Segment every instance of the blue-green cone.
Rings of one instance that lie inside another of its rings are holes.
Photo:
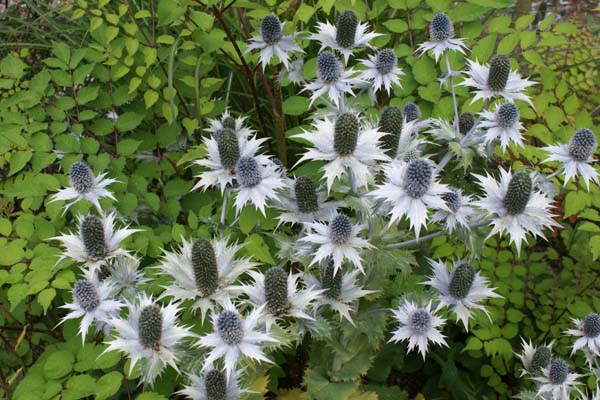
[[[98,307],[100,303],[100,299],[95,285],[87,280],[79,280],[74,284],[72,293],[75,300],[84,311],[88,312],[92,312]]]
[[[316,213],[319,209],[317,190],[315,182],[309,176],[300,176],[296,178],[294,187],[298,210],[302,213]]]
[[[388,48],[383,49],[379,50],[376,56],[375,61],[375,67],[380,74],[384,75],[390,73],[395,67],[397,63],[397,57],[394,51]]]
[[[507,192],[503,202],[503,204],[508,213],[512,215],[518,215],[524,211],[528,203],[533,187],[532,181],[529,175],[522,171],[520,171],[515,173],[509,183]]]
[[[69,173],[70,181],[72,188],[76,190],[79,193],[85,193],[91,190],[95,185],[95,178],[91,169],[87,163],[83,162],[74,162],[71,166]]]
[[[415,311],[410,318],[410,327],[414,333],[420,335],[425,334],[429,330],[431,323],[431,314],[427,311],[423,309]]]
[[[241,319],[238,313],[233,311],[225,310],[217,318],[217,332],[223,341],[227,344],[231,346],[239,344],[243,340],[244,333]]]
[[[222,120],[222,124],[223,128],[229,129],[233,131],[235,131],[236,126],[236,122],[235,118],[231,116],[228,116]]]
[[[595,134],[591,130],[586,128],[582,128],[577,130],[571,138],[569,142],[568,148],[570,156],[575,160],[584,162],[588,160],[594,153],[596,149],[597,144],[597,140]]]
[[[218,370],[215,369],[208,371],[205,375],[206,400],[228,400],[227,393],[227,379],[225,374]]]
[[[102,259],[106,256],[108,251],[106,243],[103,223],[101,219],[94,215],[88,215],[80,222],[80,234],[88,257],[95,259]]]
[[[451,188],[451,191],[444,193],[440,196],[444,201],[446,205],[452,212],[457,212],[460,207],[460,195],[457,189]]]
[[[583,331],[586,337],[591,338],[597,338],[600,334],[600,315],[596,313],[590,313],[584,318],[583,323]]]
[[[532,358],[531,365],[531,372],[536,375],[540,373],[545,367],[546,369],[552,358],[552,353],[550,349],[546,346],[537,347]]]
[[[554,385],[558,385],[563,384],[567,380],[569,371],[569,367],[567,363],[563,360],[559,358],[555,358],[551,360],[549,368],[549,377],[550,383]]]
[[[331,299],[339,299],[341,295],[342,289],[342,283],[343,275],[341,271],[335,274],[335,269],[332,263],[323,263],[320,268],[320,279],[322,288],[325,290],[325,296]]]
[[[418,120],[420,117],[420,110],[418,106],[414,103],[406,103],[403,109],[403,115],[407,122]]]
[[[222,129],[217,137],[216,137],[219,155],[221,161],[221,165],[226,169],[233,171],[235,168],[240,155],[239,144],[237,136],[233,130],[229,129]]]
[[[404,189],[412,198],[420,198],[428,191],[433,179],[433,169],[429,162],[423,159],[415,159],[417,160],[410,161],[405,171],[404,182]]]
[[[204,297],[208,296],[216,291],[219,283],[218,278],[219,280],[216,256],[212,244],[208,239],[200,238],[194,242],[191,253],[191,257],[194,277],[197,289],[201,292]]]
[[[433,16],[430,28],[430,37],[432,41],[444,41],[451,38],[453,34],[453,25],[451,21],[447,15],[443,13],[438,13]]]
[[[505,128],[509,128],[514,126],[518,122],[519,118],[519,111],[514,103],[504,103],[497,108],[496,115],[497,123],[500,127]]]
[[[357,146],[359,127],[359,119],[352,113],[347,112],[339,115],[335,123],[334,140],[334,150],[341,156],[353,154]]]
[[[489,73],[487,83],[490,90],[498,92],[504,90],[506,87],[511,69],[510,60],[506,55],[496,55],[490,60],[489,67]]]
[[[335,83],[340,79],[342,72],[340,62],[335,55],[328,51],[322,51],[317,58],[317,74],[320,79],[324,82],[328,84]]]
[[[351,237],[352,233],[352,225],[349,217],[343,214],[337,214],[332,220],[329,225],[331,237],[332,242],[338,245],[342,245],[348,242]]]
[[[403,121],[402,111],[398,107],[392,106],[388,106],[383,111],[380,118],[378,127],[378,131],[387,133],[388,134],[382,137],[382,143],[386,153],[389,157],[394,158],[397,156],[399,142]]]
[[[448,290],[451,295],[456,299],[464,299],[468,294],[471,288],[475,278],[475,271],[472,266],[468,263],[462,263],[456,267],[452,275]]]
[[[469,132],[472,128],[474,124],[475,120],[474,116],[472,113],[466,112],[459,115],[459,131],[461,134],[465,134]]]
[[[286,315],[290,307],[288,296],[288,282],[287,284],[288,275],[284,269],[276,266],[267,270],[264,276],[264,286],[267,310],[272,314],[276,316]]]
[[[261,180],[261,176],[259,166],[257,161],[252,157],[242,157],[237,161],[236,171],[236,175],[238,180],[241,185],[247,187],[251,187],[255,186],[259,184]]]
[[[339,14],[336,21],[336,42],[340,47],[348,49],[353,47],[355,43],[356,32],[359,22],[358,16],[354,11],[350,10],[346,10]]]
[[[282,33],[281,24],[277,17],[273,15],[269,15],[264,17],[261,23],[261,33],[264,41],[267,45],[271,45],[275,44],[281,40],[283,36]]]
[[[161,311],[159,307],[154,305],[150,305],[143,308],[140,314],[139,321],[139,339],[141,344],[145,347],[158,351],[160,346],[160,342],[162,335],[162,327],[163,319]]]
[[[403,161],[408,163],[421,157],[419,150],[415,148],[411,148],[411,149],[406,150],[402,156]]]

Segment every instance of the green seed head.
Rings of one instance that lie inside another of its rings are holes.
[[[298,210],[302,213],[316,213],[319,209],[317,190],[315,182],[309,177],[305,176],[298,176],[295,181],[295,194]]]
[[[101,259],[105,258],[108,252],[105,237],[104,229],[102,220],[98,217],[93,215],[88,215],[80,222],[80,234],[88,257],[94,259]]]
[[[357,29],[359,22],[358,16],[354,11],[350,10],[346,10],[339,14],[336,21],[336,42],[340,47],[348,49],[353,47],[355,43],[355,38]]]
[[[401,109],[394,106],[388,106],[383,111],[380,117],[378,131],[388,133],[382,138],[383,146],[387,155],[392,158],[395,158],[397,154],[401,130],[402,130],[403,118]]]
[[[334,150],[341,156],[353,154],[357,146],[359,127],[359,119],[353,114],[348,112],[340,114],[335,124],[334,141]]]
[[[213,247],[210,241],[201,237],[193,243],[192,250],[192,262],[194,277],[197,289],[201,292],[204,297],[214,293],[218,286],[219,280],[217,262]]]
[[[546,346],[541,346],[536,349],[532,358],[531,365],[531,372],[536,375],[540,373],[542,369],[547,367],[550,362],[552,357],[552,353],[550,349]]]
[[[162,335],[162,326],[163,320],[160,308],[154,305],[149,305],[142,309],[139,319],[139,338],[140,342],[145,348],[149,348],[158,351],[160,347],[160,342]]]
[[[519,171],[513,175],[510,181],[506,195],[504,199],[503,204],[508,213],[512,215],[518,215],[524,211],[528,203],[533,187],[532,181],[529,175],[523,171]]]
[[[222,120],[222,124],[223,128],[229,129],[233,131],[235,131],[236,126],[236,122],[235,118],[231,116],[228,116]]]
[[[473,114],[468,112],[466,112],[459,115],[459,131],[461,134],[465,134],[471,130],[474,124],[475,120]]]
[[[449,286],[449,292],[454,298],[459,299],[464,299],[468,294],[472,286],[475,276],[475,271],[472,266],[468,263],[462,263],[454,269]]]
[[[222,129],[217,139],[218,150],[221,164],[224,168],[229,170],[234,171],[238,160],[240,157],[239,145],[237,136],[233,130],[229,129]]]
[[[288,277],[286,271],[279,267],[273,267],[266,271],[264,278],[264,286],[267,308],[270,313],[276,316],[286,315],[290,307],[288,299],[288,283],[287,281]]]
[[[334,267],[332,263],[326,263],[321,266],[320,271],[320,278],[322,287],[325,291],[325,296],[331,299],[339,299],[341,295],[342,287],[342,274],[340,270],[336,275]]]
[[[214,369],[209,371],[205,374],[206,400],[228,400],[227,391],[227,380],[225,374],[218,370]]]
[[[489,67],[489,73],[487,83],[489,88],[493,91],[499,92],[505,89],[507,83],[511,68],[510,62],[509,58],[505,55],[496,55],[490,60]]]

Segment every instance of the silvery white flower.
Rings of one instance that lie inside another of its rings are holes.
[[[553,215],[549,211],[552,205],[552,200],[542,193],[534,189],[532,181],[528,174],[521,171],[514,174],[501,168],[499,182],[489,175],[484,176],[473,175],[479,180],[479,184],[485,193],[483,197],[477,200],[475,204],[492,219],[490,223],[494,226],[487,238],[497,233],[507,232],[510,238],[510,243],[515,243],[518,253],[520,254],[521,243],[525,240],[525,236],[528,232],[536,236],[543,237],[542,228],[549,227],[561,226],[552,219]]]
[[[283,70],[283,74],[279,74],[282,79],[286,75],[290,82],[296,84],[302,84],[306,82],[303,71],[304,65],[304,58],[298,58],[290,63],[288,67]]]
[[[431,309],[431,303],[424,307],[420,307],[414,303],[408,300],[404,300],[397,309],[391,309],[395,319],[400,323],[393,335],[388,342],[396,342],[408,340],[408,351],[412,351],[417,346],[424,360],[428,349],[428,342],[430,341],[438,345],[447,346],[444,335],[440,332],[439,328],[445,323],[444,319],[437,316]]]
[[[518,100],[523,100],[533,106],[529,96],[524,93],[525,89],[537,83],[522,78],[517,72],[511,71],[511,66],[508,57],[504,55],[496,55],[490,61],[489,65],[481,65],[477,61],[467,60],[470,69],[467,73],[468,77],[457,85],[474,87],[476,91],[475,97],[473,98],[472,103],[480,99],[488,100],[497,97],[502,97],[511,102]]]
[[[236,259],[236,253],[244,246],[239,244],[227,245],[228,238],[208,240],[201,237],[192,243],[182,238],[182,246],[173,252],[165,251],[161,264],[158,266],[160,273],[171,277],[172,281],[168,286],[162,286],[165,290],[160,297],[171,297],[176,301],[193,300],[192,310],[200,309],[202,324],[208,311],[214,312],[215,305],[223,306],[233,296],[237,294],[231,285],[243,274],[259,264],[244,258]]]
[[[436,210],[431,219],[431,222],[443,222],[445,225],[449,233],[451,233],[458,227],[466,230],[470,229],[469,224],[471,217],[478,214],[476,210],[472,206],[472,197],[469,195],[463,195],[459,189],[449,187],[449,191],[440,196],[447,206],[447,210],[441,209]]]
[[[302,155],[297,164],[307,160],[320,160],[327,161],[326,165],[322,167],[326,181],[327,191],[329,192],[335,180],[344,175],[351,173],[358,188],[367,186],[369,180],[373,175],[373,168],[377,161],[388,161],[389,159],[380,147],[380,140],[386,133],[380,132],[375,128],[367,127],[361,127],[361,122],[357,116],[350,112],[340,114],[336,120],[328,118],[313,122],[314,131],[306,131],[294,137],[307,140],[315,146]]]
[[[256,155],[262,143],[268,139],[264,138],[258,139],[252,135],[253,131],[243,128],[239,119],[234,120],[230,117],[223,117],[221,123],[223,128],[215,130],[213,134],[209,137],[204,139],[207,151],[207,157],[194,161],[193,164],[208,168],[195,177],[200,179],[191,190],[201,189],[203,191],[210,187],[218,186],[223,194],[227,185],[231,185],[235,177],[235,171],[238,160],[243,157],[255,157],[264,163],[268,158],[262,155]],[[218,127],[217,121],[211,121],[210,130]]]
[[[366,240],[357,236],[366,227],[363,225],[353,225],[348,216],[342,214],[338,214],[327,224],[316,222],[307,224],[309,231],[305,236],[298,239],[302,242],[309,243],[318,246],[317,250],[314,252],[310,265],[318,263],[331,257],[333,261],[334,275],[341,266],[345,258],[349,261],[363,273],[362,260],[358,251],[360,249],[370,249],[374,247]]]
[[[110,284],[105,282],[100,283],[96,274],[86,271],[84,278],[75,282],[72,290],[73,302],[59,306],[71,311],[62,318],[59,324],[71,319],[75,319],[83,317],[80,322],[79,334],[82,338],[82,345],[85,341],[87,332],[91,324],[95,321],[97,331],[105,329],[105,333],[110,332],[109,319],[117,315],[123,304],[110,298],[112,288]]]
[[[183,339],[194,336],[187,328],[177,325],[177,318],[179,311],[177,305],[170,303],[165,306],[157,305],[152,297],[142,293],[136,301],[126,303],[129,310],[127,319],[115,318],[111,319],[110,324],[117,330],[113,340],[109,342],[105,352],[116,350],[129,356],[130,360],[130,375],[139,361],[141,366],[141,381],[152,385],[155,379],[160,375],[168,364],[178,372],[176,348]]]
[[[57,263],[66,258],[70,258],[76,261],[84,263],[94,272],[103,264],[112,259],[119,256],[130,256],[129,252],[119,247],[122,240],[133,234],[142,230],[125,228],[115,230],[114,225],[115,215],[114,211],[100,217],[93,215],[79,216],[79,234],[64,234],[60,236],[50,238],[50,240],[57,240],[62,242],[64,249]]]
[[[236,188],[237,195],[235,200],[236,214],[239,214],[244,206],[250,201],[264,216],[267,199],[268,200],[277,198],[277,190],[283,188],[285,184],[278,167],[274,162],[265,157],[254,157],[248,156],[239,158],[236,164],[236,181],[240,184]]]
[[[562,358],[553,358],[550,362],[547,368],[542,369],[542,376],[532,378],[539,383],[537,394],[541,398],[549,400],[569,400],[571,392],[575,391],[581,393],[580,389],[576,386],[580,384],[577,380],[583,375],[569,372],[569,366]]]
[[[481,120],[478,126],[484,130],[483,137],[483,142],[486,144],[492,143],[496,140],[499,140],[503,151],[505,151],[510,140],[519,146],[523,147],[523,138],[521,132],[524,128],[519,119],[519,111],[516,105],[511,102],[506,102],[497,107],[495,112],[485,110],[480,113]]]
[[[568,144],[560,144],[542,148],[551,154],[544,162],[558,161],[564,164],[564,171],[565,175],[564,186],[579,173],[584,181],[589,192],[589,182],[592,181],[598,185],[600,184],[598,177],[598,173],[594,167],[590,164],[595,161],[593,156],[597,146],[597,140],[595,134],[589,129],[583,128],[576,131],[570,140]]]
[[[274,266],[267,270],[264,274],[257,271],[250,271],[249,274],[254,282],[247,284],[241,285],[241,291],[247,295],[249,301],[257,308],[263,309],[263,314],[262,321],[265,323],[267,331],[270,331],[272,324],[281,318],[288,316],[304,320],[313,320],[313,318],[306,312],[313,302],[320,297],[321,291],[314,290],[314,288],[310,287],[299,289],[298,285],[302,274],[287,273],[282,267]]]
[[[114,123],[118,120],[119,116],[115,111],[111,111],[105,114],[106,119],[107,118],[113,122]]]
[[[433,51],[436,62],[438,62],[440,56],[447,50],[457,51],[465,55],[465,49],[469,50],[464,43],[464,39],[460,38],[459,39],[453,38],[454,30],[453,24],[446,14],[442,13],[436,13],[433,17],[430,27],[430,41],[419,44],[417,51],[423,54],[429,50]]]
[[[225,372],[210,365],[201,377],[194,374],[187,374],[190,383],[176,393],[192,400],[238,400],[242,394],[248,392],[248,390],[239,388],[239,372],[234,370],[228,380]]]
[[[259,308],[254,310],[243,319],[233,304],[229,301],[224,305],[222,313],[212,315],[213,332],[200,338],[198,342],[199,347],[212,348],[205,361],[206,365],[209,365],[218,359],[223,358],[226,372],[229,380],[235,370],[240,358],[244,356],[254,361],[271,363],[264,353],[262,346],[279,343],[269,332],[258,331],[258,327],[263,310]]]
[[[517,355],[523,365],[520,376],[528,374],[532,376],[539,376],[544,368],[547,368],[552,358],[552,342],[547,345],[533,346],[531,341],[527,342],[522,337],[522,353]]]
[[[256,133],[252,130],[244,125],[247,118],[243,116],[237,117],[232,116],[227,108],[220,117],[221,118],[208,119],[209,126],[204,131],[210,132],[212,137],[218,140],[220,133],[223,129],[229,129],[233,131],[238,138],[245,138],[247,140]],[[264,142],[265,139],[260,139],[260,143]]]
[[[465,260],[461,260],[454,262],[452,267],[449,271],[446,264],[442,262],[430,259],[429,262],[432,267],[433,276],[423,283],[437,289],[441,294],[438,296],[439,304],[438,308],[449,306],[451,311],[455,313],[457,317],[457,321],[460,320],[468,332],[470,317],[471,319],[473,309],[480,310],[484,312],[491,320],[489,313],[484,305],[478,303],[490,298],[502,298],[499,294],[495,293],[494,288],[489,288],[487,279],[481,276],[479,271],[475,271],[473,267]]]
[[[115,258],[108,264],[101,267],[106,269],[107,276],[105,280],[111,284],[115,292],[123,295],[127,297],[137,293],[137,287],[151,281],[139,269],[140,260],[135,257],[119,256]]]
[[[354,77],[355,73],[352,69],[345,70],[343,64],[335,55],[328,51],[321,51],[317,58],[317,80],[304,86],[301,92],[308,90],[314,93],[310,96],[310,105],[312,105],[316,99],[326,93],[331,101],[339,108],[340,97],[343,99],[345,93],[353,94],[352,86],[363,82],[358,78]]]
[[[590,366],[594,363],[594,359],[600,356],[600,315],[596,313],[591,313],[582,319],[572,319],[575,328],[567,330],[566,334],[571,335],[578,338],[572,346],[572,354],[579,350],[583,350],[587,361]]]
[[[389,106],[383,110],[378,125],[378,131],[385,133],[381,140],[382,147],[390,158],[405,161],[409,161],[419,157],[420,153],[420,148],[428,142],[421,138],[418,134],[420,130],[429,125],[429,120],[425,121],[420,121],[416,118],[409,120],[403,114],[399,107]]]
[[[101,214],[102,209],[98,199],[105,197],[116,201],[114,195],[105,187],[119,181],[109,178],[105,178],[106,173],[95,176],[87,163],[80,161],[72,164],[69,171],[70,187],[62,189],[51,197],[50,202],[62,200],[74,200],[70,202],[67,202],[63,209],[63,214],[74,204],[80,200],[85,199],[91,202]]]
[[[416,237],[418,238],[422,227],[427,226],[428,208],[450,210],[441,196],[449,191],[447,185],[436,183],[436,172],[428,159],[418,158],[407,163],[395,160],[383,167],[386,178],[386,182],[372,191],[370,195],[376,198],[389,203],[392,207],[390,220],[387,226],[390,226],[406,215],[409,220],[411,229],[415,230]]]
[[[340,13],[337,18],[335,26],[329,23],[324,23],[318,22],[317,33],[310,36],[309,40],[318,40],[321,44],[321,50],[328,47],[341,53],[344,57],[345,63],[347,63],[350,56],[355,48],[365,45],[372,48],[368,41],[382,35],[374,32],[368,32],[368,23],[360,23],[356,13],[351,10],[347,10]]]
[[[317,299],[317,303],[321,305],[327,305],[340,315],[340,320],[345,317],[350,323],[354,323],[350,314],[354,309],[353,303],[360,298],[376,292],[376,291],[362,289],[358,284],[358,278],[359,270],[354,270],[344,273],[341,271],[335,274],[333,265],[330,263],[322,263],[320,267],[320,280],[310,274],[305,274],[304,279],[307,285],[314,287],[315,290],[323,291],[323,294]]]
[[[275,15],[268,15],[261,20],[260,34],[250,38],[250,43],[247,47],[246,52],[256,49],[260,49],[260,61],[264,70],[269,63],[273,55],[276,55],[284,66],[288,69],[289,63],[289,53],[298,52],[304,52],[294,41],[296,34],[290,35],[283,35],[283,29],[284,23],[281,23]]]
[[[370,82],[370,92],[372,97],[383,87],[389,96],[393,84],[401,87],[400,78],[404,73],[401,68],[397,67],[397,57],[392,49],[385,48],[380,50],[374,55],[369,55],[367,60],[361,60],[361,64],[367,69],[361,71],[360,79]]]
[[[294,180],[286,179],[286,185],[278,197],[275,206],[285,211],[278,216],[279,224],[286,223],[296,224],[297,223],[307,223],[317,221],[330,220],[336,213],[336,208],[342,205],[344,202],[336,201],[327,201],[327,194],[318,188],[313,179],[307,176],[298,176]]]

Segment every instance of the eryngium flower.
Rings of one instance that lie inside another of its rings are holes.
[[[368,127],[362,127],[358,117],[351,113],[341,113],[336,120],[330,119],[317,120],[313,123],[314,131],[305,131],[295,137],[304,139],[312,143],[315,147],[308,150],[300,159],[297,164],[307,160],[321,160],[329,162],[323,168],[328,193],[335,180],[351,172],[358,187],[366,187],[369,180],[373,175],[373,168],[378,161],[388,161],[389,159],[380,147],[380,139],[386,134],[374,128]]]
[[[216,139],[218,139],[223,130],[226,129],[232,130],[238,137],[248,138],[253,135],[254,131],[244,125],[247,117],[233,117],[227,108],[219,118],[208,119],[209,127],[204,130],[208,132]]]
[[[398,148],[403,124],[403,119],[402,112],[398,107],[392,106],[388,106],[383,111],[379,120],[378,129],[381,132],[385,133],[386,135],[382,137],[382,147],[390,158],[395,158],[398,152]]]
[[[593,365],[594,359],[600,356],[600,315],[597,313],[591,313],[582,319],[573,319],[573,322],[576,328],[565,331],[567,334],[578,337],[572,347],[572,354],[579,350],[583,350],[586,356],[587,361],[590,366]]]
[[[255,309],[243,319],[233,304],[228,300],[220,314],[212,314],[213,332],[200,338],[198,345],[202,347],[212,348],[205,361],[205,368],[219,358],[223,358],[226,372],[229,380],[236,369],[239,359],[244,356],[254,361],[271,362],[263,352],[263,345],[279,343],[269,333],[257,330],[263,309]]]
[[[318,40],[321,44],[321,50],[328,47],[341,53],[344,57],[346,63],[355,48],[365,45],[372,47],[368,42],[374,38],[382,34],[367,32],[368,28],[368,24],[359,22],[358,17],[354,11],[347,10],[340,13],[337,18],[335,26],[328,23],[324,23],[318,22],[316,34],[312,34],[309,38],[311,40]]]
[[[181,390],[176,393],[182,395],[192,400],[238,400],[242,394],[249,391],[239,387],[239,372],[234,370],[228,380],[226,373],[210,365],[201,377],[194,374],[187,374],[190,384],[186,386]]]
[[[278,216],[279,224],[284,223],[308,223],[318,221],[329,220],[335,215],[337,207],[344,203],[339,201],[327,201],[327,194],[319,188],[312,178],[305,176],[297,176],[294,181],[288,180],[285,187],[278,197],[276,206],[284,211]]]
[[[367,68],[362,71],[360,77],[362,80],[370,82],[371,85],[370,90],[371,95],[373,96],[383,87],[389,96],[393,84],[401,87],[400,80],[400,76],[404,75],[403,71],[397,65],[397,57],[392,49],[385,48],[380,50],[374,55],[369,55],[369,60],[362,60],[361,64]]]
[[[498,298],[503,297],[493,291],[496,290],[488,287],[488,280],[480,275],[480,271],[475,271],[473,267],[465,260],[461,260],[454,262],[452,267],[449,271],[445,263],[439,261],[429,260],[430,265],[432,266],[433,276],[429,276],[429,280],[423,283],[437,289],[440,293],[438,298],[439,302],[439,307],[449,306],[451,310],[456,314],[458,320],[462,322],[468,332],[468,325],[474,309],[483,311],[491,320],[489,313],[484,305],[478,303],[490,298]]]
[[[265,157],[241,157],[236,164],[236,179],[239,185],[236,189],[237,195],[235,200],[236,214],[239,214],[245,205],[250,201],[264,216],[267,200],[278,198],[277,197],[276,191],[285,186],[278,167],[273,161]]]
[[[204,140],[207,152],[207,157],[192,162],[207,169],[195,177],[200,179],[191,190],[201,189],[205,190],[210,187],[219,187],[223,194],[227,185],[232,185],[235,175],[236,164],[240,157],[255,157],[265,163],[269,159],[265,156],[256,154],[259,150],[261,144],[268,139],[264,138],[258,139],[253,135],[253,131],[243,127],[243,118],[234,119],[226,112],[220,121],[212,120],[210,130],[213,134]]]
[[[537,394],[540,398],[551,400],[568,400],[572,391],[582,392],[576,387],[580,383],[576,380],[583,375],[569,372],[569,366],[566,361],[560,358],[553,358],[550,362],[547,368],[542,369],[542,375],[533,379],[539,383]]]
[[[449,191],[441,195],[442,201],[443,199],[448,209],[449,210],[438,209],[433,215],[430,222],[438,222],[443,221],[446,227],[451,234],[458,225],[461,229],[470,230],[469,223],[471,217],[477,214],[471,203],[472,200],[470,195],[462,195],[459,189],[453,188],[449,188]]]
[[[114,318],[110,320],[110,324],[115,328],[116,334],[113,340],[109,342],[105,352],[116,350],[129,355],[130,361],[130,375],[139,361],[141,367],[141,381],[152,385],[168,364],[178,372],[176,349],[182,339],[194,336],[187,328],[177,325],[177,316],[179,312],[178,306],[171,303],[165,306],[156,304],[153,299],[145,294],[141,294],[137,301],[132,303],[126,302],[129,310],[127,319]]]
[[[408,122],[421,119],[420,118],[420,110],[417,104],[410,102],[406,104],[405,104],[402,111],[405,120]]]
[[[114,258],[120,256],[130,256],[129,252],[119,247],[122,240],[134,233],[141,231],[138,229],[114,229],[115,212],[100,217],[93,215],[79,216],[79,234],[66,234],[49,239],[52,240],[60,240],[65,248],[57,263],[66,258],[70,258],[78,262],[85,263],[93,273],[101,265]]]
[[[281,23],[275,15],[268,15],[263,18],[261,22],[260,34],[250,38],[250,43],[247,47],[246,52],[256,49],[260,49],[260,61],[264,70],[269,63],[274,54],[277,56],[286,69],[289,65],[289,53],[298,52],[302,53],[304,52],[294,41],[296,34],[290,35],[282,35],[284,23]]]
[[[128,298],[137,293],[138,286],[147,283],[150,279],[144,276],[143,272],[139,270],[140,260],[134,257],[119,256],[111,260],[110,264],[102,266],[108,274],[105,281],[110,283],[114,289],[114,292],[126,298]]]
[[[424,53],[430,50],[433,51],[436,62],[438,61],[440,56],[447,50],[457,51],[463,54],[468,49],[464,43],[464,39],[457,39],[453,38],[454,32],[453,24],[446,14],[442,13],[438,13],[433,16],[430,28],[430,41],[419,44],[417,51],[421,53]]]
[[[69,173],[70,183],[70,187],[61,190],[52,196],[50,202],[61,200],[74,200],[65,205],[63,209],[63,215],[68,209],[68,208],[80,200],[85,199],[91,202],[100,213],[102,213],[102,209],[99,202],[100,198],[105,197],[117,201],[112,193],[106,189],[106,186],[119,181],[114,179],[106,178],[107,173],[102,173],[96,177],[87,163],[80,161],[72,164]]]
[[[398,328],[388,342],[396,342],[408,340],[408,351],[412,351],[417,346],[424,360],[428,349],[428,342],[430,341],[438,345],[447,346],[444,335],[440,332],[439,328],[445,323],[444,319],[437,316],[431,309],[431,303],[424,307],[420,307],[408,300],[404,300],[397,309],[391,310],[399,324]]]
[[[307,312],[312,307],[312,303],[320,297],[321,291],[316,291],[313,287],[309,287],[302,289],[297,288],[302,274],[287,273],[283,268],[276,266],[267,270],[264,274],[256,271],[250,271],[249,274],[254,281],[250,284],[242,285],[241,289],[248,297],[249,302],[256,307],[264,310],[263,320],[266,326],[268,332],[271,328],[272,324],[281,318],[288,317],[292,317],[304,320],[314,320]]]
[[[323,294],[316,300],[317,304],[324,306],[328,306],[340,315],[340,320],[345,317],[349,322],[353,323],[350,312],[354,311],[354,305],[355,301],[376,291],[362,289],[358,282],[358,275],[360,271],[355,269],[349,272],[343,272],[335,273],[335,269],[332,263],[325,262],[321,264],[319,274],[319,279],[310,274],[305,274],[304,279],[307,285],[314,288],[317,291],[323,291]]]
[[[316,81],[306,85],[301,91],[309,90],[313,93],[310,98],[310,106],[318,98],[324,94],[327,93],[330,100],[338,107],[340,99],[347,93],[353,94],[352,86],[363,82],[358,78],[352,76],[356,73],[351,69],[345,70],[343,65],[337,57],[332,53],[328,51],[322,51],[317,58],[317,77]]]
[[[309,231],[305,236],[299,239],[300,241],[314,245],[318,247],[314,253],[310,265],[325,261],[331,257],[333,261],[334,273],[336,273],[341,266],[344,259],[348,260],[363,273],[362,260],[358,251],[360,249],[369,249],[374,247],[366,240],[357,236],[366,227],[363,225],[353,225],[348,216],[342,214],[338,214],[327,224],[316,222],[308,224]]]
[[[475,122],[475,119],[473,114],[469,112],[464,112],[459,115],[459,132],[464,135],[468,133],[473,127]]]
[[[436,182],[436,177],[434,169],[430,162],[425,159],[416,159],[407,163],[399,161],[395,161],[383,167],[387,181],[372,191],[369,195],[387,202],[392,207],[388,227],[401,219],[406,215],[409,219],[410,228],[415,230],[416,237],[419,237],[421,228],[427,226],[428,208],[449,210],[441,195],[449,191],[447,186]]]
[[[522,337],[522,353],[517,355],[520,359],[523,365],[520,376],[528,374],[532,376],[539,376],[542,374],[542,370],[548,367],[552,358],[552,343],[547,345],[533,346],[532,341],[526,342]]]
[[[520,253],[521,244],[525,239],[526,233],[531,233],[535,236],[543,237],[542,230],[547,227],[561,226],[551,218],[554,216],[549,211],[552,206],[552,200],[542,193],[533,189],[531,178],[525,172],[518,172],[513,175],[510,171],[506,171],[500,168],[500,179],[499,183],[489,175],[483,176],[475,175],[486,194],[474,203],[491,218],[493,227],[488,238],[497,233],[507,232],[510,237],[510,243],[514,242],[518,253]]]
[[[192,243],[182,238],[182,244],[180,248],[172,252],[164,251],[164,256],[159,268],[161,274],[172,277],[172,281],[168,286],[162,286],[165,290],[160,297],[171,297],[176,301],[193,300],[192,310],[200,310],[202,324],[209,310],[213,313],[216,305],[222,306],[237,294],[232,285],[236,282],[241,275],[258,265],[246,258],[236,258],[236,253],[244,246],[239,244],[227,245],[227,238],[209,240],[201,238]]]
[[[480,115],[481,119],[479,127],[484,129],[484,138],[483,142],[487,144],[499,139],[503,151],[505,151],[510,140],[519,146],[523,147],[523,138],[520,131],[524,128],[522,124],[519,120],[519,111],[516,105],[511,102],[501,104],[494,112],[483,110]]]
[[[96,331],[105,330],[111,331],[108,324],[109,319],[117,315],[123,304],[110,298],[111,291],[113,290],[112,285],[106,282],[99,283],[97,275],[88,271],[83,279],[76,281],[73,287],[72,292],[73,302],[59,306],[71,311],[62,318],[60,324],[67,320],[81,318],[79,332],[82,338],[82,345],[85,341],[87,332],[91,324],[96,321]]]
[[[598,172],[590,164],[595,161],[593,157],[597,146],[597,140],[595,135],[590,129],[582,128],[576,131],[567,144],[560,144],[543,148],[551,154],[544,162],[558,161],[564,164],[564,172],[565,176],[564,185],[566,185],[570,179],[580,174],[584,181],[589,192],[589,184],[590,180],[599,185]]]
[[[457,85],[474,87],[476,90],[472,103],[480,99],[488,100],[497,97],[502,97],[511,102],[518,100],[522,100],[528,102],[533,108],[533,104],[528,96],[524,92],[525,89],[537,83],[523,78],[516,72],[510,70],[510,64],[507,57],[502,55],[497,55],[491,59],[489,65],[484,65],[480,64],[476,61],[467,60],[469,65],[470,69],[467,73],[468,77]]]

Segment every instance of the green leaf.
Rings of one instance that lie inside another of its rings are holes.
[[[45,314],[47,311],[49,306],[56,295],[56,290],[53,288],[47,288],[43,290],[38,294],[38,302],[42,307]]]
[[[96,400],[102,400],[107,399],[112,396],[116,394],[121,386],[123,378],[122,374],[116,371],[112,371],[107,374],[101,377],[98,381],[96,385]]]
[[[10,168],[8,174],[10,176],[23,169],[28,162],[31,158],[33,153],[30,149],[25,151],[19,151],[11,153],[10,160]]]
[[[401,19],[393,19],[383,22],[384,26],[392,32],[399,33],[405,32],[408,30],[408,26],[407,22]]]
[[[427,57],[420,57],[414,64],[412,68],[413,73],[415,80],[421,84],[425,84],[434,81],[437,77],[437,72],[434,61]]]
[[[124,132],[132,130],[139,126],[143,119],[145,115],[139,113],[131,112],[126,112],[118,117],[116,124],[117,129],[122,132]]]
[[[288,115],[300,115],[307,111],[309,102],[308,98],[303,96],[291,96],[284,101],[282,105],[283,112]]]
[[[144,94],[144,99],[146,107],[147,108],[149,108],[156,103],[156,102],[159,98],[159,94],[155,91],[151,89],[148,89]]]
[[[119,142],[117,146],[117,153],[122,156],[128,156],[134,154],[137,149],[142,142],[137,140],[128,138],[129,139],[124,139],[120,141]]]
[[[57,379],[62,377],[70,373],[73,367],[75,360],[74,354],[68,351],[61,350],[52,353],[48,358],[45,363],[43,368],[44,374],[48,379]]]
[[[275,264],[275,261],[272,257],[270,253],[269,248],[265,242],[260,234],[254,233],[246,238],[245,243],[244,249],[257,260],[270,264]]]

